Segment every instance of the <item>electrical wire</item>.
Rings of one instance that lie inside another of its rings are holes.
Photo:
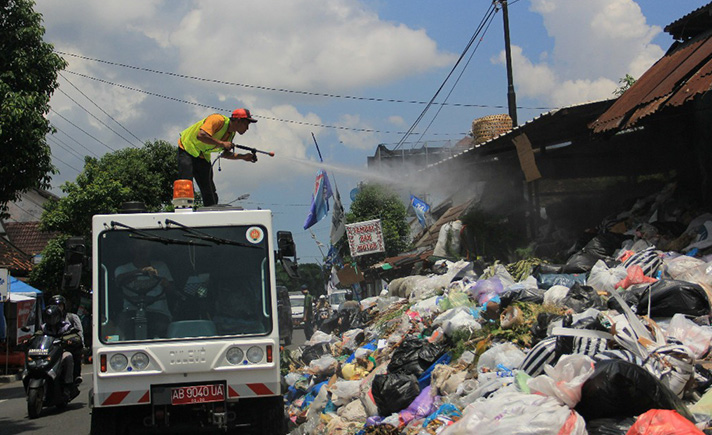
[[[57,54],[79,58],[81,59],[134,70],[192,80],[261,90],[322,97],[346,99],[362,101],[415,104],[422,105],[447,105],[455,107],[476,108],[505,108],[508,106],[500,105],[473,104],[457,103],[447,103],[427,102],[415,100],[407,100],[376,97],[363,97],[297,90],[239,83],[216,79],[211,79],[171,72],[164,71],[141,67],[110,61],[57,50],[54,50]],[[521,107],[522,109],[541,110],[550,110],[553,108],[539,107]]]
[[[69,70],[65,70],[65,72],[89,79],[121,88],[141,93],[152,96],[205,108],[218,111],[230,111],[229,109],[208,105],[192,101],[185,100],[156,93],[105,80]],[[394,134],[403,134],[406,132],[396,131],[380,130],[361,128],[355,128],[322,124],[318,124],[301,121],[296,121],[272,117],[253,115],[254,117],[267,120],[289,123],[299,125],[303,125],[328,129],[344,130],[371,133]],[[431,133],[435,136],[462,136],[469,133],[465,132],[463,133]]]
[[[84,133],[88,136],[112,151],[116,151],[116,150],[92,135],[62,115],[50,108],[50,111],[58,116],[76,128]]]
[[[89,97],[70,81],[60,73],[59,75],[68,83],[95,106],[98,109],[118,125],[125,131],[140,143],[144,142],[112,116],[103,109],[95,102]]]
[[[488,10],[478,26],[458,59],[431,99],[429,103],[423,110],[413,123],[409,129],[404,135],[394,149],[395,150],[401,147],[403,143],[414,131],[414,130],[423,118],[449,79],[453,74],[460,63],[484,27],[484,25],[491,15],[497,12],[494,4],[490,4]]]
[[[95,152],[79,142],[67,133],[61,129],[57,127],[54,123],[51,123],[51,125],[54,129],[63,134],[80,146],[95,157],[99,158],[99,155],[95,153]],[[54,138],[58,140],[60,139],[56,138]]]
[[[134,144],[112,128],[96,116],[75,100],[60,88],[56,88],[63,94],[80,108],[109,130],[114,133],[129,144],[131,146],[135,148],[139,148]]]
[[[472,51],[467,61],[461,70],[458,76],[444,100],[444,102],[447,102],[463,75],[470,63],[480,45],[492,22],[496,12],[494,13],[490,14],[489,19],[479,40]],[[428,125],[423,131],[418,139],[411,148],[414,148],[417,144],[421,142],[423,137],[427,132],[430,128],[439,115],[442,110],[444,106],[442,105],[438,107],[438,108],[435,114]]]

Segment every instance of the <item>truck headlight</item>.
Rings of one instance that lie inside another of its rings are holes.
[[[238,347],[233,347],[228,350],[226,354],[226,358],[230,364],[236,365],[241,363],[243,361],[244,355],[243,351]]]
[[[247,354],[247,358],[249,362],[254,363],[258,363],[262,361],[264,354],[264,352],[262,348],[257,346],[253,346],[248,349]]]
[[[113,371],[121,371],[125,370],[128,364],[128,360],[126,356],[122,354],[118,353],[113,355],[112,355],[109,361],[110,366]]]
[[[145,369],[149,366],[149,356],[142,352],[138,352],[131,356],[131,364],[136,370],[140,371]]]

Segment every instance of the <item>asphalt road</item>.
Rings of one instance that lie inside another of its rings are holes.
[[[91,366],[86,364],[83,368],[83,377],[84,381],[80,386],[80,395],[76,398],[63,410],[59,410],[53,407],[43,409],[41,416],[37,419],[29,419],[27,415],[27,406],[26,397],[21,380],[5,384],[0,384],[0,434],[4,435],[27,434],[39,435],[76,434],[88,434],[90,426],[90,409],[88,405],[88,392],[92,383],[91,376]],[[286,347],[291,350],[295,349],[306,342],[303,329],[295,329],[293,333],[293,343]]]
[[[42,435],[73,434],[88,434],[90,425],[90,410],[88,406],[88,394],[91,384],[91,365],[85,365],[82,370],[84,382],[79,386],[80,394],[61,411],[54,407],[44,408],[39,418],[30,420],[27,415],[27,404],[25,392],[21,381],[0,385],[0,434],[5,435],[25,434]]]

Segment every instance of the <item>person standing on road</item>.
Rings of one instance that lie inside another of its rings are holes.
[[[303,318],[304,322],[304,330],[306,339],[309,340],[313,334],[313,298],[308,289],[307,285],[302,285],[301,287],[302,293],[305,295],[304,302]]]
[[[199,188],[205,206],[210,206],[218,203],[218,198],[212,172],[211,153],[221,151],[220,157],[232,160],[242,160],[255,163],[257,159],[253,153],[240,154],[233,152],[234,146],[232,141],[236,133],[243,135],[248,129],[251,123],[258,122],[251,115],[249,109],[240,108],[233,111],[230,117],[215,113],[185,129],[180,135],[178,143],[178,179],[195,180]]]

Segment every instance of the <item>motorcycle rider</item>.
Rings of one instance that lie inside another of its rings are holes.
[[[62,387],[63,393],[69,401],[78,395],[79,391],[73,377],[73,357],[70,349],[76,348],[82,341],[76,331],[67,320],[63,319],[63,315],[60,309],[57,305],[48,305],[44,312],[44,322],[41,326],[41,330],[35,333],[40,334],[49,335],[57,338],[61,338],[63,349],[61,365]]]
[[[61,295],[55,295],[50,299],[50,304],[58,306],[62,315],[62,319],[68,322],[72,328],[76,330],[79,335],[81,346],[76,346],[71,350],[73,359],[73,374],[74,382],[78,384],[82,382],[81,372],[82,356],[82,350],[85,346],[83,338],[84,338],[83,325],[78,315],[69,311],[67,301],[65,297]]]
[[[340,331],[344,332],[351,328],[351,325],[360,311],[360,305],[358,302],[353,300],[353,290],[347,289],[345,293],[345,301],[339,307],[339,318],[338,322]]]
[[[331,315],[331,310],[332,312],[331,306],[327,299],[325,295],[320,295],[318,299],[315,311],[316,311],[316,323],[317,329],[322,325],[324,321],[328,319]]]

